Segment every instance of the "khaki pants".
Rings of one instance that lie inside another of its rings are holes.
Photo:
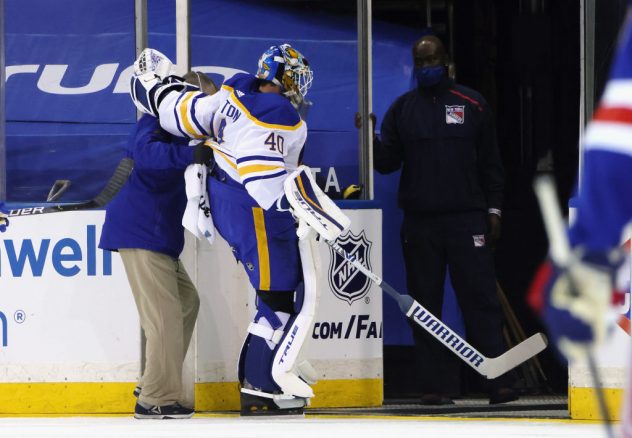
[[[172,404],[181,400],[182,382],[182,366],[190,341],[199,309],[199,295],[180,261],[164,254],[142,249],[119,249],[120,253],[139,313],[140,323],[146,335],[146,361],[144,373],[141,379],[142,392],[138,400],[146,404],[162,406]]]

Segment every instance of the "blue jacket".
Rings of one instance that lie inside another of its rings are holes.
[[[115,198],[108,204],[99,247],[106,250],[116,251],[121,248],[137,248],[156,251],[178,259],[184,245],[184,232],[181,222],[186,205],[184,171],[188,165],[192,163],[194,148],[186,145],[187,140],[174,137],[161,129],[157,118],[145,115],[138,123],[128,143],[128,156],[134,160],[134,168],[127,182]]]

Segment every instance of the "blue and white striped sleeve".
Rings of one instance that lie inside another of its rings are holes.
[[[226,94],[221,91],[210,96],[204,93],[197,91],[187,91],[189,92],[178,93],[174,92],[167,95],[161,103],[159,109],[159,118],[162,127],[173,135],[195,139],[201,139],[214,137],[212,125],[213,116],[218,109],[220,100]]]

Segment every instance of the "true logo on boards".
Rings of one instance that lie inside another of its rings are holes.
[[[31,275],[35,277],[40,277],[45,274],[51,273],[50,269],[64,277],[72,277],[82,273],[88,276],[95,276],[99,275],[108,276],[112,275],[112,256],[110,251],[104,251],[97,248],[96,225],[87,225],[85,229],[85,239],[77,240],[70,238],[62,238],[58,240],[46,239],[4,239],[0,241],[0,277],[21,277]],[[98,266],[99,254],[100,252],[101,266]]]
[[[5,81],[8,82],[13,76],[26,76],[36,80],[37,88],[44,93],[60,95],[75,95],[96,93],[105,90],[114,84],[113,93],[128,93],[130,80],[133,73],[134,65],[122,66],[118,63],[105,63],[93,66],[93,72],[88,83],[72,87],[64,85],[69,65],[65,64],[33,64],[11,65],[6,67]],[[233,74],[245,71],[233,68],[218,66],[198,66],[193,68],[197,71],[208,74],[215,74],[229,79]]]

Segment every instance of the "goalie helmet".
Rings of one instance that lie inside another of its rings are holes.
[[[308,60],[299,52],[288,44],[283,44],[276,46],[271,46],[267,51],[263,53],[258,62],[257,77],[272,82],[281,87],[283,94],[288,97],[295,106],[301,105],[312,83],[313,73],[309,66]]]

